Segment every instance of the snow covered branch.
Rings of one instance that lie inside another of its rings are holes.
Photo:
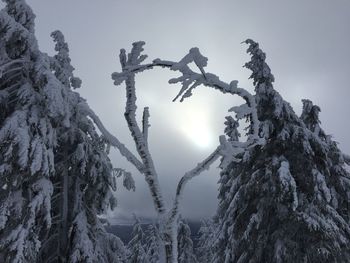
[[[21,59],[14,59],[16,60],[12,60],[8,62],[4,63],[0,65],[0,76],[1,78],[5,71],[5,69],[6,69],[13,65],[18,64],[22,64],[26,62],[28,62],[28,61]],[[18,68],[22,68],[21,66]]]
[[[120,151],[121,155],[125,157],[128,161],[134,165],[141,174],[144,170],[144,166],[131,151],[114,136],[111,134],[109,132],[105,127],[99,118],[90,108],[86,102],[81,102],[80,104],[82,111],[83,109],[86,113],[94,122],[103,135],[106,141],[108,141],[111,145],[115,147]]]
[[[141,55],[143,48],[144,42],[138,42],[133,44],[133,48],[126,58],[125,50],[120,51],[120,60],[123,72],[126,72],[123,77],[126,85],[126,106],[124,115],[127,122],[132,137],[136,145],[136,148],[145,168],[144,172],[145,178],[151,192],[156,209],[159,214],[163,214],[165,211],[165,206],[159,184],[158,177],[151,154],[150,154],[147,142],[147,137],[144,135],[148,133],[148,118],[149,116],[148,109],[144,109],[143,128],[143,133],[141,130],[136,119],[136,110],[137,108],[136,103],[135,74],[125,68],[139,65],[146,57],[145,55]]]

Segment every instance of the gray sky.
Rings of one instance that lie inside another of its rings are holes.
[[[350,153],[350,140],[348,135],[350,107],[348,103],[350,92],[348,79],[350,75],[350,0],[303,0],[289,1],[285,0],[215,1],[180,0],[175,1],[165,0],[124,1],[116,0],[27,0],[37,14],[36,31],[41,50],[53,54],[53,45],[49,35],[53,30],[60,29],[64,34],[70,46],[72,62],[76,69],[76,73],[83,81],[83,87],[80,91],[111,132],[134,150],[123,116],[125,96],[124,86],[115,87],[110,76],[112,72],[120,71],[118,56],[120,48],[130,49],[132,41],[142,40],[146,42],[145,51],[150,59],[159,58],[173,60],[180,60],[191,47],[197,46],[209,60],[207,71],[216,74],[224,81],[239,80],[240,86],[252,90],[252,83],[247,80],[249,72],[241,66],[250,58],[245,54],[246,46],[239,43],[248,38],[256,39],[267,54],[269,64],[276,78],[275,87],[299,114],[301,109],[301,99],[309,98],[322,108],[321,117],[324,130],[335,137],[343,151]],[[150,145],[166,199],[171,202],[175,192],[175,186],[182,174],[204,158],[215,148],[218,136],[223,133],[223,122],[229,108],[241,103],[240,99],[201,87],[184,103],[171,103],[180,86],[168,85],[166,80],[177,75],[165,69],[160,69],[137,76],[138,109],[149,106],[151,115]],[[190,182],[185,190],[183,213],[185,217],[195,218],[211,216],[215,211],[219,169],[214,166],[210,171]],[[133,172],[137,189],[135,193],[130,193],[122,189],[121,182],[117,195],[119,207],[109,216],[116,221],[131,217],[133,212],[140,216],[150,217],[154,215],[151,198],[142,177],[115,152],[110,156],[115,166],[125,168]]]

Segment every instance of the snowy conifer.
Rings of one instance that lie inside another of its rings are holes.
[[[51,226],[51,196],[54,189],[50,179],[54,172],[54,149],[56,145],[56,131],[53,125],[66,116],[66,110],[60,91],[56,92],[50,89],[58,83],[52,74],[48,57],[40,52],[34,34],[34,14],[23,0],[7,0],[5,8],[0,11],[0,94],[1,99],[0,130],[0,256],[4,258],[4,262],[36,262],[43,236]],[[49,105],[48,101],[54,98],[55,103]]]
[[[161,238],[157,226],[153,224],[150,224],[147,229],[146,234],[146,249],[147,259],[149,263],[156,263],[160,261],[160,251],[161,247],[160,246]]]
[[[69,119],[65,120],[69,125],[58,127],[58,145],[55,157],[55,163],[56,175],[53,179],[55,188],[54,193],[53,214],[56,220],[45,243],[46,246],[42,248],[42,258],[44,262],[48,258],[71,262],[118,262],[118,253],[124,254],[123,247],[119,246],[120,251],[114,250],[108,241],[116,244],[122,242],[113,239],[111,235],[107,234],[97,216],[105,212],[108,207],[114,208],[115,202],[111,190],[115,188],[112,165],[107,155],[108,147],[104,139],[97,132],[93,123],[87,116],[84,110],[86,103],[72,88],[80,88],[81,81],[73,75],[73,68],[70,63],[68,46],[61,32],[55,31],[52,35],[56,43],[55,49],[57,53],[51,60],[51,65],[55,75],[65,88],[64,93],[70,114]]]
[[[201,226],[199,230],[199,236],[196,251],[198,262],[205,263],[211,263],[213,259],[214,248],[213,243],[214,239],[215,229],[213,222],[210,220],[203,220],[201,224]]]
[[[213,262],[348,262],[350,255],[350,237],[349,214],[346,208],[349,202],[348,193],[350,176],[344,168],[344,156],[336,147],[317,132],[314,127],[318,125],[318,109],[304,103],[304,113],[301,119],[273,88],[274,77],[265,61],[265,55],[254,41],[247,39],[248,51],[253,57],[246,65],[252,72],[251,77],[255,86],[258,117],[260,121],[260,134],[265,137],[267,144],[250,149],[249,154],[237,161],[233,161],[222,173],[220,181],[222,185],[219,197],[220,204],[216,216],[216,248]]]
[[[81,81],[73,76],[73,71],[68,54],[68,47],[59,31],[52,33],[56,44],[57,55],[52,58],[40,52],[34,34],[34,14],[23,0],[7,0],[5,8],[0,11],[0,105],[1,109],[0,122],[0,259],[7,262],[122,262],[125,255],[124,246],[118,238],[106,233],[98,218],[107,208],[116,205],[111,191],[115,186],[111,163],[107,156],[108,146],[103,138],[98,133],[86,113],[87,104],[79,95],[70,89],[80,87]]]
[[[196,257],[194,253],[193,244],[193,242],[191,238],[191,231],[189,225],[182,220],[180,220],[178,230],[178,234],[177,239],[178,237],[178,262],[181,263],[196,263],[197,261]]]
[[[135,222],[133,226],[132,237],[127,246],[128,250],[127,262],[134,263],[148,263],[147,254],[146,255],[145,244],[145,235],[141,226],[139,219],[135,216]]]

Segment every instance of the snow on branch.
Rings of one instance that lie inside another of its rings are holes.
[[[20,69],[22,68],[22,64],[26,62],[29,62],[22,59],[15,59],[17,60],[12,60],[8,62],[4,63],[0,65],[0,78],[8,71],[5,71],[7,68],[10,68],[10,70],[12,70],[11,66],[14,65],[19,64],[21,65],[17,68]]]
[[[130,190],[135,191],[136,189],[136,187],[135,182],[130,172],[125,171],[124,169],[118,168],[114,168],[113,171],[115,177],[123,177],[123,185],[129,192]],[[114,185],[116,185],[115,183]]]
[[[141,159],[145,169],[143,173],[152,195],[155,206],[158,213],[163,214],[165,211],[165,206],[161,191],[159,184],[157,172],[155,168],[153,160],[149,150],[147,141],[149,122],[149,113],[148,108],[144,108],[143,121],[143,129],[141,130],[136,119],[136,109],[137,111],[136,101],[135,74],[132,69],[136,67],[148,57],[145,55],[141,55],[143,48],[144,42],[134,42],[130,53],[126,56],[126,51],[122,49],[119,56],[122,69],[122,73],[113,73],[112,75],[115,85],[118,85],[125,81],[126,87],[126,106],[124,115],[128,125],[129,130],[136,146],[136,149]]]
[[[125,158],[136,167],[138,171],[142,173],[144,169],[144,166],[131,151],[114,136],[108,132],[99,118],[91,109],[86,102],[82,101],[79,105],[81,110],[85,111],[85,112],[94,122],[103,135],[105,140],[109,142],[112,146],[116,147]]]

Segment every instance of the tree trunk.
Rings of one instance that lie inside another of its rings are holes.
[[[167,231],[165,231],[161,234],[163,241],[165,253],[165,262],[168,263],[176,263],[178,262],[177,257],[177,237],[176,233],[172,233],[172,228],[167,228],[166,227]],[[177,231],[177,227],[176,230],[174,231]]]

